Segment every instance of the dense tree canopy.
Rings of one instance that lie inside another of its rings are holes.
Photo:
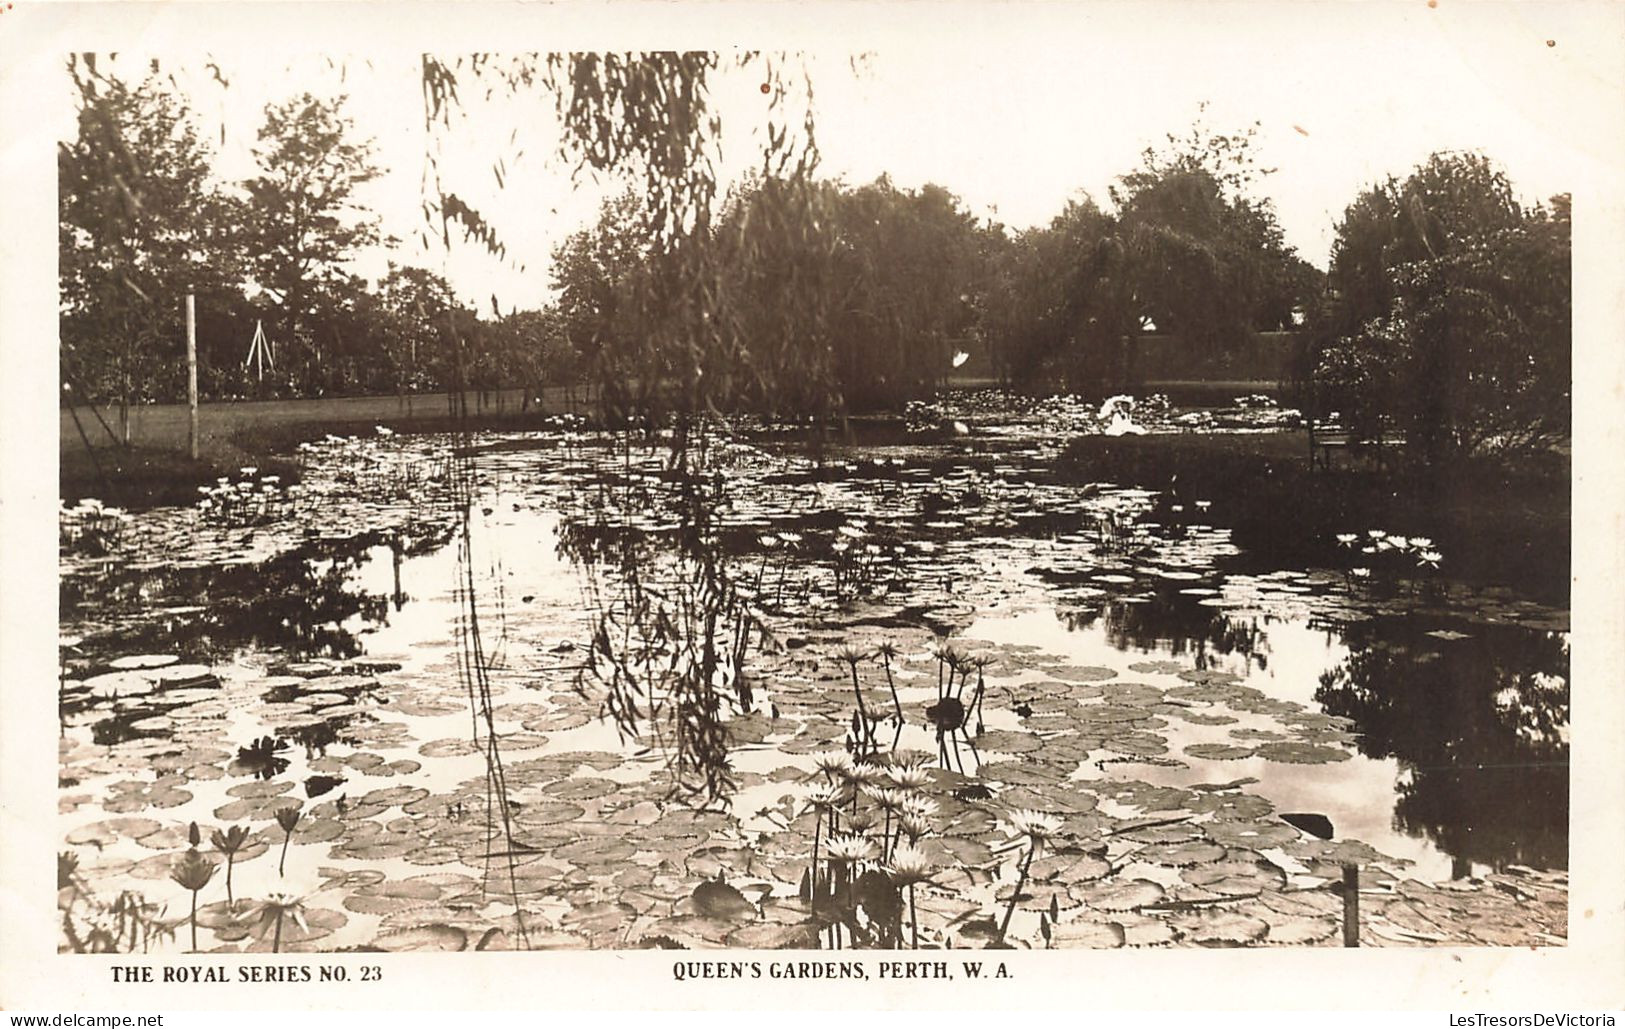
[[[773,76],[769,140],[759,172],[720,197],[714,168],[720,129],[707,105],[715,54],[585,55],[425,64],[426,118],[443,123],[458,74],[496,75],[515,88],[545,78],[566,128],[560,147],[582,166],[620,176],[624,189],[552,252],[553,303],[545,309],[477,317],[436,273],[397,264],[376,284],[355,275],[352,258],[385,238],[356,191],[378,173],[370,149],[333,100],[304,95],[269,105],[254,153],[261,171],[242,183],[220,182],[184,106],[156,73],[131,87],[80,57],[70,63],[81,97],[77,136],[59,150],[64,374],[92,398],[177,399],[182,389],[183,294],[197,293],[204,395],[412,390],[593,381],[612,416],[687,423],[714,411],[747,409],[796,418],[894,406],[927,395],[968,356],[969,370],[1031,385],[1105,391],[1134,383],[1134,340],[1151,329],[1179,337],[1194,355],[1223,352],[1310,314],[1301,374],[1321,415],[1335,409],[1361,434],[1404,430],[1428,464],[1476,453],[1535,449],[1568,432],[1569,217],[1566,197],[1524,210],[1497,167],[1477,155],[1438,155],[1407,177],[1368,188],[1344,212],[1325,277],[1286,246],[1254,161],[1251,132],[1220,135],[1201,126],[1150,151],[1110,189],[1108,207],[1079,194],[1049,224],[1017,233],[977,217],[943,187],[900,188],[885,177],[857,186],[818,178],[810,122],[798,122],[783,77]],[[438,187],[430,213],[501,253],[496,230],[446,188]],[[258,319],[278,346],[278,364],[261,384],[240,365]]]
[[[1316,404],[1323,414],[1336,410],[1357,433],[1370,437],[1389,429],[1407,434],[1410,454],[1419,465],[1436,468],[1479,454],[1516,455],[1545,447],[1569,433],[1571,332],[1569,202],[1565,195],[1530,209],[1520,207],[1504,174],[1489,160],[1473,154],[1439,154],[1403,181],[1391,180],[1368,189],[1345,212],[1332,253],[1329,288],[1306,333]]]
[[[356,290],[344,267],[361,248],[379,241],[377,218],[356,204],[355,189],[379,174],[372,162],[371,143],[355,141],[353,125],[342,114],[342,100],[328,101],[307,94],[267,108],[254,153],[263,172],[244,184],[249,200],[248,241],[253,279],[274,300],[277,329],[287,342],[301,385],[316,391],[342,379],[323,367],[323,353],[342,348],[341,326],[346,320],[347,299]]]
[[[209,179],[209,155],[180,104],[155,73],[136,86],[96,73],[94,60],[76,58],[69,64],[82,97],[75,138],[60,145],[58,156],[62,367],[66,378],[89,398],[134,401],[164,398],[184,387],[184,295],[190,291],[227,304],[240,275],[239,204]]]

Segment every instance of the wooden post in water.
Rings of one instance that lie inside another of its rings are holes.
[[[189,453],[191,460],[196,461],[199,456],[198,433],[198,401],[195,302],[195,294],[187,293],[185,303],[187,358],[189,425]]]
[[[1359,947],[1359,879],[1358,866],[1353,863],[1346,863],[1342,866],[1343,924],[1344,947]]]

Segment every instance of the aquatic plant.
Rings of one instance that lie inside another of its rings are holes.
[[[76,953],[134,953],[138,947],[145,954],[153,942],[174,939],[175,925],[164,917],[166,909],[145,899],[141,892],[121,890],[111,902],[103,902],[91,891],[78,871],[79,856],[70,851],[59,852],[57,864],[58,905],[62,913],[63,936],[68,948]]]
[[[820,831],[827,825],[829,831],[833,832],[841,791],[833,783],[814,784],[809,793],[808,801],[815,815],[811,861],[809,871],[809,902],[816,905],[820,895],[820,872],[819,855]]]
[[[844,646],[836,653],[837,659],[847,664],[850,672],[857,705],[855,726],[858,728],[857,747],[859,754],[872,753],[876,745],[873,733],[873,728],[862,695],[862,689],[857,672],[857,665],[868,659],[869,655],[865,652],[849,646]]]
[[[285,860],[291,837],[301,817],[302,812],[298,807],[290,806],[277,808],[275,818],[279,826],[284,830],[285,836],[278,867],[279,871],[279,877],[284,874]]]
[[[218,829],[214,830],[211,835],[211,844],[226,857],[227,867],[225,883],[228,898],[228,910],[235,910],[235,905],[232,888],[232,874],[235,858],[248,839],[248,832],[245,827],[233,825],[224,832]]]
[[[191,949],[197,951],[197,894],[212,880],[215,869],[213,865],[201,855],[195,846],[188,849],[171,871],[170,876],[178,884],[189,891],[191,895],[191,908],[189,918],[191,933]]]
[[[1028,878],[1032,864],[1044,843],[1058,833],[1063,822],[1057,815],[1026,809],[1017,809],[1008,816],[1009,824],[1017,836],[1025,837],[1027,844],[1026,852],[1019,869],[1019,875],[1008,905],[995,937],[995,943],[1002,944],[1006,934],[1018,900]]]
[[[903,719],[902,706],[896,688],[891,665],[892,660],[897,657],[897,649],[890,641],[880,643],[875,652],[874,657],[882,662],[885,671],[888,687],[894,702],[895,717],[900,724]]]
[[[106,505],[97,498],[84,498],[71,508],[59,501],[59,543],[64,551],[98,557],[108,555],[120,546],[125,531],[133,521],[133,516],[119,508]]]
[[[286,770],[289,765],[289,760],[281,756],[280,752],[288,750],[290,746],[287,740],[262,735],[247,746],[238,748],[237,761],[245,773],[253,774],[257,778],[267,781]]]
[[[290,919],[302,930],[309,930],[304,898],[288,894],[274,893],[258,905],[257,921],[260,932],[270,931],[272,935],[272,953],[279,953],[284,919]]]
[[[898,845],[894,848],[885,870],[893,885],[901,889],[906,887],[909,905],[912,949],[919,949],[918,921],[914,887],[919,883],[929,881],[936,868],[924,852],[912,843]]]

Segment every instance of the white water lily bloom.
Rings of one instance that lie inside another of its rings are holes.
[[[1371,574],[1371,568],[1357,567],[1351,570],[1351,574],[1357,578],[1368,578]]]
[[[1422,550],[1428,549],[1433,546],[1433,542],[1430,538],[1424,537],[1413,537],[1409,539],[1410,546],[1415,549]]]
[[[932,780],[928,769],[920,765],[906,765],[899,767],[893,767],[889,773],[893,783],[899,788],[907,790],[920,790]]]
[[[827,842],[826,852],[830,861],[840,863],[849,863],[873,859],[879,852],[874,842],[866,837],[854,834],[842,834],[830,838]]]
[[[914,839],[924,836],[931,831],[931,825],[926,819],[906,810],[899,815],[899,823],[904,833]]]
[[[810,805],[821,810],[827,810],[835,806],[840,800],[841,791],[839,787],[829,783],[817,783],[809,789],[807,800]]]
[[[1045,840],[1057,834],[1064,823],[1058,815],[1027,809],[1019,809],[1010,813],[1009,822],[1017,834],[1026,836],[1036,842]]]
[[[1336,535],[1336,541],[1341,547],[1350,548],[1358,540],[1358,535],[1354,533],[1340,533]]]
[[[864,794],[874,801],[883,811],[896,812],[901,810],[903,801],[906,795],[898,789],[875,786],[864,786],[863,790]]]
[[[911,817],[923,822],[927,821],[938,813],[939,809],[937,802],[929,797],[919,793],[906,794],[903,800],[902,809],[905,817]]]
[[[902,843],[894,849],[891,860],[885,867],[886,873],[896,886],[905,886],[927,881],[935,870],[935,866],[923,850],[914,844]]]
[[[848,775],[853,767],[853,759],[849,753],[843,750],[820,752],[813,755],[813,761],[817,770],[828,775],[833,774]]]
[[[853,763],[846,773],[849,779],[856,785],[860,787],[881,785],[885,780],[885,771],[877,765],[866,763]]]
[[[1427,550],[1418,555],[1418,567],[1425,566],[1438,568],[1442,560],[1442,555],[1439,551]]]

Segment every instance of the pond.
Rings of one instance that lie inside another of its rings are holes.
[[[1359,874],[1361,944],[1561,944],[1567,936],[1568,616],[1505,590],[1454,583],[1403,526],[1352,526],[1321,567],[1281,568],[1231,542],[1221,497],[1184,497],[1165,483],[1077,483],[1056,472],[1055,411],[979,419],[967,436],[885,431],[841,446],[746,430],[707,443],[700,477],[672,472],[663,451],[577,430],[454,438],[379,434],[303,445],[298,487],[246,470],[187,507],[123,515],[90,505],[63,512],[59,882],[64,950],[247,950],[688,947],[1342,945],[1344,868]]]

